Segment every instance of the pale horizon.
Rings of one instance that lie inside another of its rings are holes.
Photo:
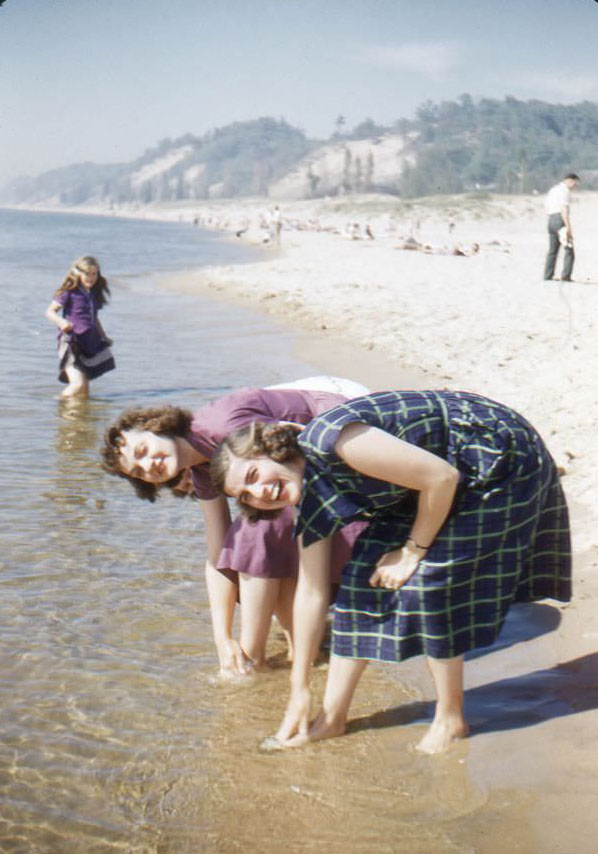
[[[216,127],[266,116],[284,119],[313,138],[329,138],[338,115],[344,115],[348,129],[368,118],[384,126],[412,116],[421,103],[457,99],[461,94],[501,99],[507,96],[558,103],[598,101],[598,74],[594,64],[598,2],[578,0],[564,13],[562,0],[505,0],[500,5],[484,0],[448,0],[440,6],[433,0],[330,0],[324,5],[317,0],[173,0],[168,4],[138,0],[47,4],[41,0],[6,0],[0,7],[0,101],[3,107],[0,125],[0,183],[78,162],[113,163],[132,161],[165,137],[176,138],[188,133],[199,136]]]

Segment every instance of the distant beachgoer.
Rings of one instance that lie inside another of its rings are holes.
[[[347,399],[364,393],[364,387],[349,380],[322,376],[308,378],[266,389],[247,388],[238,390],[203,407],[193,414],[175,406],[127,410],[107,429],[102,454],[107,472],[129,479],[139,497],[154,501],[161,488],[168,487],[179,495],[191,494],[198,498],[204,515],[207,547],[206,579],[214,636],[222,676],[243,675],[253,667],[263,665],[272,614],[276,615],[288,639],[292,629],[292,604],[298,568],[298,548],[293,536],[294,515],[290,509],[278,518],[252,525],[241,514],[232,522],[226,498],[211,485],[207,464],[218,445],[230,431],[256,420],[305,424],[319,413]],[[362,524],[339,531],[335,539],[328,584],[340,581],[340,573]],[[233,636],[233,615],[237,598],[240,603],[241,621],[239,643]]]
[[[470,245],[466,245],[462,244],[456,245],[452,251],[452,254],[456,256],[462,256],[467,257],[478,254],[480,249],[479,243],[475,242]]]
[[[372,240],[376,239],[375,238],[370,225],[366,223],[365,229],[365,233],[368,239]]]
[[[466,652],[494,644],[512,603],[548,597],[568,602],[571,592],[571,548],[567,506],[555,463],[537,432],[522,416],[500,403],[466,391],[378,391],[345,403],[317,417],[303,431],[291,426],[255,424],[228,437],[212,460],[212,478],[254,518],[295,507],[301,556],[294,612],[296,628],[290,699],[276,745],[289,747],[344,733],[351,698],[369,661],[398,662],[420,654],[426,655],[435,685],[437,702],[434,720],[418,746],[425,753],[439,753],[468,733],[463,701],[463,657]],[[309,730],[311,700],[309,682],[313,646],[320,633],[326,610],[326,565],[331,533],[354,519],[367,519],[370,523],[357,540],[343,574],[334,614],[332,651],[322,711]]]
[[[545,205],[548,216],[549,249],[546,259],[544,271],[544,280],[551,280],[554,276],[558,253],[561,243],[559,234],[560,230],[565,228],[564,255],[561,281],[571,281],[572,271],[575,258],[570,214],[571,192],[579,183],[579,176],[574,173],[568,173],[563,180],[551,187],[546,198]]]
[[[411,236],[410,236],[398,243],[395,248],[400,250],[417,251],[424,251],[424,245]]]
[[[395,249],[410,251],[417,251],[425,254],[444,255],[467,257],[478,254],[480,247],[479,243],[472,243],[471,245],[459,244],[452,247],[445,245],[437,245],[420,243],[411,236],[397,245]]]
[[[421,231],[421,221],[417,218],[412,218],[410,224],[410,231],[409,236],[418,238]]]
[[[270,235],[270,239],[274,244],[279,245],[281,236],[282,226],[282,217],[280,209],[277,204],[270,213],[269,217]]]
[[[250,221],[248,217],[244,217],[238,225],[237,229],[235,231],[235,237],[240,238],[245,234],[246,234],[248,230],[250,225]]]
[[[58,327],[59,380],[68,384],[62,393],[62,397],[83,396],[88,394],[90,381],[115,368],[115,362],[110,348],[112,341],[105,333],[98,317],[99,310],[107,303],[110,293],[107,282],[101,273],[98,261],[89,255],[78,259],[69,271],[46,311],[45,316]]]

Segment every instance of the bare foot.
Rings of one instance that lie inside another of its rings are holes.
[[[218,680],[221,682],[231,684],[248,684],[251,680],[255,673],[255,668],[249,663],[247,663],[245,673],[231,668],[220,668],[218,675]]]
[[[456,718],[447,718],[434,721],[422,739],[416,747],[418,751],[431,755],[444,752],[451,746],[454,741],[467,737],[469,732],[469,728],[467,724],[461,717]]]
[[[261,742],[259,748],[261,752],[268,752],[281,751],[301,747],[309,743],[311,740],[309,734],[297,734],[286,740],[281,740],[275,736],[264,738]]]
[[[339,736],[344,734],[346,727],[345,722],[327,720],[323,712],[321,712],[311,726],[307,734],[297,734],[286,740],[282,740],[276,737],[270,737],[263,739],[260,745],[260,750],[264,752],[270,752],[291,749],[301,747],[311,742]]]
[[[334,720],[326,717],[325,713],[322,711],[314,721],[309,731],[309,739],[312,741],[322,740],[340,736],[344,734],[346,730],[346,720],[342,719]]]
[[[265,660],[261,662],[251,662],[251,671],[254,673],[265,673],[269,672],[273,669],[269,661]]]

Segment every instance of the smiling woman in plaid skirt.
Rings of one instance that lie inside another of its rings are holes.
[[[318,416],[300,433],[295,426],[254,424],[225,439],[212,465],[213,480],[257,519],[296,505],[302,559],[294,608],[295,650],[289,705],[276,739],[284,747],[344,733],[351,697],[369,660],[398,662],[418,654],[426,654],[438,697],[434,721],[418,746],[423,752],[438,753],[469,732],[463,713],[463,657],[466,652],[495,642],[511,603],[548,597],[568,601],[571,594],[571,554],[567,507],[554,462],[535,429],[522,417],[504,405],[470,393],[442,391],[390,391],[357,398]],[[345,568],[334,614],[332,656],[322,711],[309,730],[309,672],[326,614],[327,566],[331,533],[356,519],[368,521]]]

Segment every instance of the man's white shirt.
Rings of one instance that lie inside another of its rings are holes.
[[[548,215],[556,214],[562,212],[563,208],[570,205],[571,195],[569,187],[563,182],[559,182],[548,191],[545,202],[546,211]]]

